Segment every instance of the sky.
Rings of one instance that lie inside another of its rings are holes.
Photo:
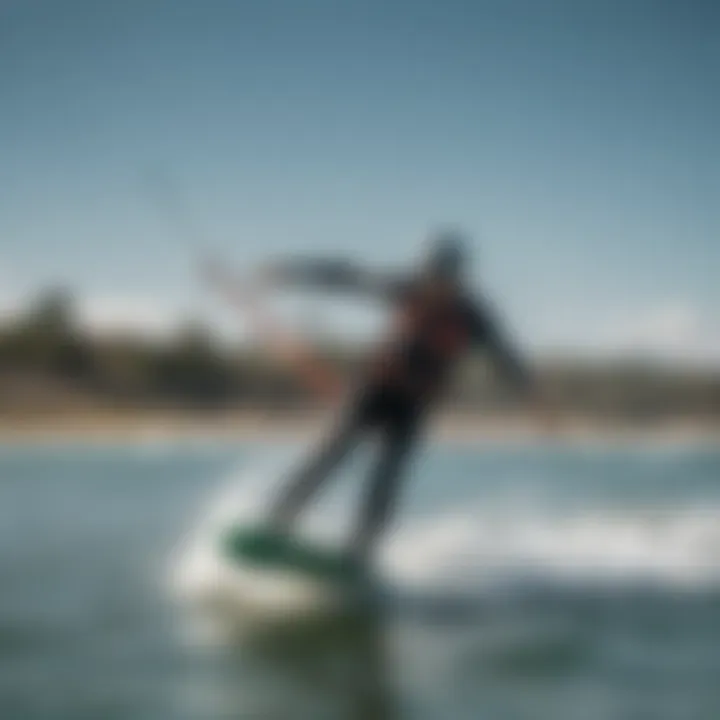
[[[508,324],[531,352],[645,353],[665,358],[720,363],[720,41],[720,7],[716,2],[652,0],[210,0],[1,0],[0,5],[0,304],[7,312],[48,283],[75,288],[86,321],[97,326],[133,325],[158,332],[181,316],[219,317],[223,311],[197,283],[193,255],[203,244],[243,272],[265,259],[290,253],[349,258],[379,268],[414,262],[434,227],[462,227],[473,239],[472,283],[501,309]],[[373,310],[335,302],[308,305],[309,321],[359,328]]]

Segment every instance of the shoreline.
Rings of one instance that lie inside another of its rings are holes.
[[[306,440],[322,433],[332,422],[332,415],[323,411],[297,412],[240,411],[209,415],[176,411],[144,411],[122,412],[93,411],[89,412],[0,417],[0,444],[41,444],[51,442],[130,442],[175,441],[205,439],[221,441]],[[444,413],[430,421],[427,435],[430,439],[453,444],[469,445],[488,442],[633,442],[645,442],[679,444],[720,444],[720,423],[690,419],[675,419],[647,423],[599,420],[591,418],[565,417],[554,431],[546,431],[528,417],[513,417],[494,415],[464,415]]]

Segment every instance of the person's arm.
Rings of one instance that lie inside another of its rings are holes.
[[[403,285],[401,278],[372,271],[345,260],[329,260],[290,259],[269,264],[263,271],[263,276],[273,283],[290,287],[312,287],[324,290],[357,292],[385,299],[393,298]]]
[[[510,383],[515,390],[520,392],[528,403],[532,412],[545,428],[552,431],[557,428],[557,411],[527,365],[512,345],[492,312],[486,307],[481,309],[475,308],[471,309],[473,334],[473,339],[477,345],[482,345],[490,355],[506,381]]]
[[[469,309],[473,345],[482,347],[490,356],[505,380],[514,388],[525,394],[531,392],[534,385],[530,371],[501,328],[495,316],[487,306],[481,307],[474,306]]]

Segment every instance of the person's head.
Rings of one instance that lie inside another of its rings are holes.
[[[439,289],[453,289],[460,285],[464,277],[467,260],[466,242],[464,236],[456,230],[443,230],[434,234],[430,239],[429,246],[423,267],[423,275],[428,282]]]

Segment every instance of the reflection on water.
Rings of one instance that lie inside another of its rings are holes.
[[[259,627],[247,624],[237,617],[237,622],[224,622],[221,629],[214,627],[212,650],[220,671],[204,678],[211,683],[203,689],[195,685],[193,706],[200,717],[264,717],[351,720],[390,720],[399,716],[387,623],[382,616],[371,612],[353,613]]]

